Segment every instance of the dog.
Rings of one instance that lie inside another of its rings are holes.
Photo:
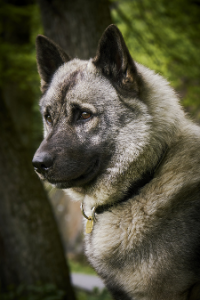
[[[68,191],[74,198],[81,201],[86,230],[85,239],[85,250],[89,261],[103,279],[115,300],[200,300],[200,128],[188,119],[180,105],[176,94],[165,79],[132,59],[121,33],[115,25],[110,25],[101,36],[95,58],[88,60],[72,59],[57,45],[46,37],[39,35],[36,42],[38,70],[41,78],[41,89],[43,94],[39,103],[44,124],[44,138],[33,159],[33,165],[40,178],[49,182],[54,186]]]

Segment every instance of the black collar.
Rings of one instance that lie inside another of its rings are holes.
[[[114,203],[97,206],[95,210],[95,213],[100,214],[119,204],[125,202],[131,198],[132,198],[139,194],[141,189],[147,184],[154,178],[155,174],[163,161],[165,157],[168,150],[168,147],[166,147],[166,148],[163,152],[158,162],[154,168],[147,172],[143,174],[142,178],[133,183],[125,194],[123,198],[118,201]]]

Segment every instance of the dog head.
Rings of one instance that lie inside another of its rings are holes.
[[[173,92],[162,78],[151,71],[136,63],[132,59],[121,34],[116,26],[110,25],[106,30],[100,40],[95,58],[85,61],[77,59],[71,60],[63,50],[47,38],[39,35],[36,42],[38,68],[41,79],[41,89],[43,94],[39,104],[44,123],[44,139],[34,156],[33,163],[36,171],[42,179],[45,179],[59,188],[74,188],[84,193],[92,193],[97,196],[97,190],[101,190],[102,197],[98,196],[103,199],[107,198],[111,193],[115,198],[120,196],[120,186],[122,194],[133,181],[141,177],[144,172],[156,164],[165,144],[170,142],[169,131],[174,125],[174,118],[167,117],[168,126],[166,128],[166,117],[163,116],[163,124],[156,115],[155,110],[161,109],[161,116],[170,112],[166,105],[160,104],[155,86],[156,79],[161,83],[160,94],[165,94],[163,90],[168,89],[168,98],[175,97]],[[150,102],[154,97],[154,104]]]

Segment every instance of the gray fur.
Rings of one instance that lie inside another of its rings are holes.
[[[63,57],[67,58],[62,51],[62,64],[59,59],[61,49],[56,50],[49,46],[51,57],[55,57],[59,66],[55,73],[48,65],[43,57],[47,46],[37,42],[38,56],[38,68],[41,75],[42,85],[46,87],[40,102],[41,110],[44,120],[44,140],[35,154],[33,163],[41,178],[47,180],[57,187],[65,189],[75,198],[83,202],[86,215],[91,215],[92,208],[107,204],[114,204],[110,208],[96,215],[97,219],[92,232],[85,236],[85,248],[89,261],[103,279],[115,298],[119,300],[200,300],[200,159],[199,155],[200,139],[199,127],[190,121],[185,115],[173,90],[165,79],[132,60],[120,32],[112,25],[107,28],[100,41],[95,58],[88,61],[76,59],[66,62]],[[155,171],[153,179],[142,187],[139,192],[122,203],[118,203],[136,182],[151,170]],[[85,111],[90,114],[88,119],[84,120],[81,114]],[[48,116],[51,116],[52,124],[47,124]],[[45,72],[52,75],[47,77]]]

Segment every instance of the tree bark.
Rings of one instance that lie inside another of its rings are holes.
[[[1,47],[0,52],[0,122],[0,288],[5,291],[7,286],[13,284],[17,286],[21,284],[50,283],[67,292],[66,299],[74,300],[75,296],[70,282],[69,271],[55,221],[48,198],[39,179],[34,172],[31,163],[31,154],[34,148],[33,131],[33,112],[32,107],[36,97],[34,86],[35,82],[32,78],[34,70],[30,55],[32,50],[31,41],[31,15],[33,8],[34,0],[5,0],[1,2],[0,21],[1,29],[0,36]]]
[[[109,0],[97,0],[99,1],[91,0],[40,0],[43,26],[44,26],[45,35],[52,39],[66,51],[72,58],[77,57],[81,59],[86,59],[94,57],[99,39],[105,29],[111,22],[111,18],[109,8]]]
[[[16,132],[8,111],[1,96],[0,107],[0,118],[1,122],[0,131],[0,220],[0,256],[1,254],[0,273],[1,287],[5,288],[11,284],[33,284],[39,281],[43,283],[52,283],[61,289],[67,291],[67,299],[71,300],[75,299],[73,290],[70,283],[69,272],[66,262],[52,211],[42,185],[33,171],[30,161],[27,157],[27,154]]]

